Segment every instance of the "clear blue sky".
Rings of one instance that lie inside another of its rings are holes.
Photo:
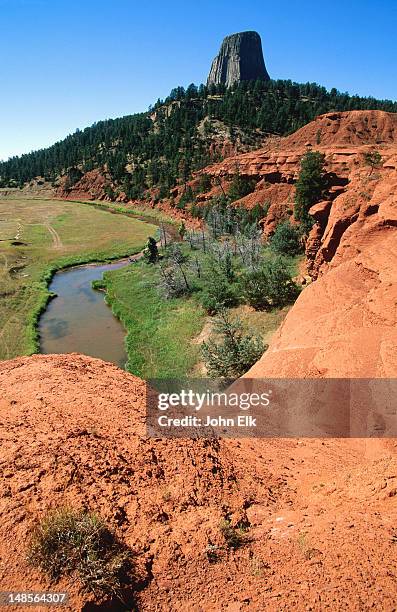
[[[51,144],[79,128],[83,128],[97,120],[143,111],[158,98],[164,98],[175,85],[204,82],[224,35],[253,28],[261,34],[267,68],[272,78],[289,78],[298,82],[315,81],[330,88],[383,98],[397,99],[397,0],[334,0],[325,4],[314,0],[288,0],[281,2],[262,0],[162,0],[79,0],[0,0],[0,159]]]

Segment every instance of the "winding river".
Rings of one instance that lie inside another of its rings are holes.
[[[114,263],[80,266],[56,273],[48,289],[57,295],[48,305],[39,322],[40,346],[40,352],[45,354],[78,352],[112,362],[123,368],[127,360],[124,344],[125,330],[119,320],[113,315],[111,310],[104,300],[104,292],[93,290],[91,286],[92,281],[101,279],[104,272],[118,269],[128,264],[128,260],[122,260]]]
[[[118,269],[129,264],[129,259],[123,259],[112,263],[102,264],[89,264],[70,268],[56,273],[49,286],[49,290],[58,296],[50,301],[39,322],[40,346],[40,352],[44,354],[65,353],[76,352],[110,361],[123,368],[127,360],[124,342],[126,331],[120,322],[113,314],[111,309],[105,302],[103,292],[92,289],[91,281],[102,279],[104,272]],[[178,233],[174,226],[163,222],[168,242],[178,240]],[[153,225],[157,222],[150,220]]]

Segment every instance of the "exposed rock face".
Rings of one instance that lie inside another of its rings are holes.
[[[266,149],[233,157],[202,171],[214,177],[213,184],[221,184],[225,192],[238,167],[240,174],[258,180],[255,191],[239,201],[239,205],[250,207],[267,201],[271,206],[264,222],[265,235],[271,234],[280,220],[293,217],[295,182],[299,172],[301,156],[310,148],[324,153],[330,188],[326,198],[311,209],[315,224],[309,238],[306,252],[309,272],[315,282],[304,290],[271,343],[269,350],[247,375],[255,377],[277,376],[290,377],[392,377],[397,375],[397,308],[397,123],[397,115],[380,111],[351,111],[325,114],[290,136],[271,143]],[[383,159],[377,168],[372,168],[366,163],[365,154],[377,150]]]
[[[221,192],[220,183],[226,192],[238,166],[240,175],[255,178],[257,182],[255,191],[239,201],[238,204],[250,208],[259,202],[268,202],[270,206],[264,226],[265,235],[271,234],[280,220],[293,214],[295,183],[298,176],[301,158],[308,149],[317,150],[325,154],[325,166],[330,183],[329,199],[333,201],[350,192],[350,182],[356,169],[362,167],[362,181],[372,186],[377,173],[373,172],[369,181],[365,181],[371,169],[364,164],[364,154],[378,149],[383,159],[382,166],[384,175],[395,172],[397,165],[397,114],[380,111],[351,111],[323,114],[290,136],[283,138],[269,138],[268,145],[258,150],[233,156],[220,163],[205,168],[200,172],[214,177],[213,183],[214,187],[211,193],[198,195],[197,199],[202,202]],[[368,194],[367,184],[363,184],[360,193]]]
[[[223,84],[228,87],[237,82],[260,79],[267,80],[270,78],[265,66],[262,48],[261,39],[258,33],[253,31],[249,31],[231,35],[226,37],[223,42],[219,53],[213,62],[207,82],[208,85],[216,85]]]
[[[76,182],[72,189],[66,189],[66,177],[63,177],[61,184],[56,191],[56,196],[64,199],[101,200],[105,198],[104,188],[106,184],[106,179],[97,168],[84,174],[80,180]]]

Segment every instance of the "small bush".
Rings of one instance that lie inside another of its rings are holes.
[[[223,308],[236,306],[239,302],[237,287],[229,281],[226,275],[219,268],[211,267],[206,273],[203,280],[202,291],[200,297],[201,304],[209,314],[214,314],[218,312]]]
[[[278,256],[272,260],[263,264],[261,268],[246,271],[242,276],[241,282],[243,295],[247,303],[257,310],[270,310],[273,308],[280,308],[295,301],[299,293],[299,288],[293,281],[288,269],[286,261],[282,257]]]
[[[225,541],[227,548],[235,550],[239,548],[243,545],[245,539],[244,536],[244,530],[241,528],[232,526],[230,520],[223,520],[220,525],[220,529]]]
[[[277,254],[294,256],[302,252],[301,235],[300,231],[288,221],[279,224],[276,229],[274,234],[270,240],[270,249]]]
[[[123,584],[127,582],[127,577],[130,566],[130,552],[105,525],[101,518],[92,513],[64,508],[50,513],[36,526],[30,540],[28,550],[28,559],[31,564],[44,572],[53,580],[57,580],[66,574],[78,577],[84,590],[98,594],[104,594],[119,595]]]
[[[99,279],[97,280],[93,280],[91,284],[92,289],[99,291],[107,290],[106,289],[106,283],[103,279]]]
[[[204,342],[202,346],[202,354],[209,376],[213,378],[223,377],[228,378],[237,378],[244,374],[262,355],[268,347],[264,344],[260,338],[243,333],[242,325],[239,319],[232,320],[227,311],[223,308],[215,321],[214,328],[215,333],[220,337],[220,341],[211,337],[208,342]]]
[[[219,554],[217,545],[209,544],[208,544],[205,551],[208,560],[210,564],[217,563],[219,560]]]
[[[376,150],[374,151],[370,151],[365,153],[364,155],[364,159],[365,163],[371,167],[371,172],[372,172],[374,168],[379,167],[382,162],[382,157],[378,150],[377,152]]]

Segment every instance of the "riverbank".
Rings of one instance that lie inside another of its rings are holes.
[[[120,269],[105,273],[102,281],[95,281],[92,287],[105,292],[105,299],[114,314],[122,323],[127,332],[125,343],[128,358],[126,370],[144,379],[199,377],[207,376],[205,365],[202,360],[201,348],[203,342],[207,341],[213,330],[215,313],[208,313],[202,303],[203,289],[208,288],[208,279],[212,273],[208,267],[211,256],[201,250],[191,250],[186,242],[178,246],[185,259],[185,270],[191,284],[191,291],[176,297],[166,297],[163,277],[160,270],[168,268],[167,253],[163,251],[159,264],[149,264],[143,259]],[[240,319],[244,333],[258,335],[266,345],[288,313],[291,303],[269,310],[256,310],[241,299],[239,303],[228,308],[231,316]],[[295,274],[300,258],[288,258],[286,264],[291,272]],[[263,257],[271,257],[269,251],[263,249]],[[236,277],[236,291],[242,290],[238,286],[239,272]],[[194,276],[200,268],[199,277]]]
[[[192,341],[200,334],[206,319],[206,313],[193,297],[165,300],[158,289],[158,274],[157,269],[141,260],[131,265],[109,273],[105,273],[103,286],[106,290],[106,301],[116,317],[120,320],[127,331],[125,342],[128,358],[126,370],[146,380],[152,378],[183,378],[190,374],[200,358],[200,345]]]
[[[81,203],[57,200],[49,200],[4,198],[0,200],[0,239],[1,243],[0,264],[0,359],[8,359],[21,355],[29,355],[39,350],[39,340],[37,325],[39,318],[52,296],[48,290],[48,286],[54,274],[61,269],[92,262],[106,262],[135,254],[143,248],[149,235],[155,235],[158,230],[156,226],[131,217],[110,214],[106,211]]]

